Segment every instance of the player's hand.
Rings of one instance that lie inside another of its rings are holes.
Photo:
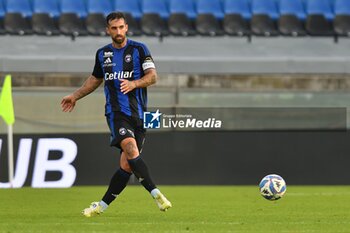
[[[124,94],[126,94],[136,88],[136,83],[134,81],[130,81],[125,79],[121,79],[121,85],[120,83],[121,92]]]
[[[70,112],[74,109],[76,102],[76,100],[74,96],[73,95],[69,95],[64,97],[63,98],[61,102],[61,107],[63,112]]]

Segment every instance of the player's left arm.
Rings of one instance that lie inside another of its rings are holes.
[[[144,71],[145,75],[141,78],[137,80],[131,81],[124,79],[121,80],[121,92],[124,94],[126,94],[136,88],[143,88],[147,87],[156,83],[158,78],[157,73],[155,68],[150,68]]]

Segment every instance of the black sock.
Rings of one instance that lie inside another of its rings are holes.
[[[105,203],[109,205],[111,202],[115,200],[116,196],[120,194],[126,186],[128,182],[131,175],[132,174],[127,172],[121,168],[119,169],[118,169],[111,179],[108,189],[102,199]]]
[[[141,157],[139,156],[133,159],[129,160],[128,161],[128,162],[134,174],[138,179],[139,181],[145,188],[147,190],[150,192],[154,189],[156,188],[156,186],[153,182],[148,171],[148,169],[145,163]]]

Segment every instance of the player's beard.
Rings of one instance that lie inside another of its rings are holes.
[[[125,36],[119,35],[117,35],[117,36],[113,38],[114,43],[119,44],[119,45],[123,43],[125,40]]]

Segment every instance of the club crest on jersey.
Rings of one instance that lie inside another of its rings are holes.
[[[128,53],[125,57],[125,62],[127,62],[127,63],[131,62],[132,58],[133,57],[129,54]]]

